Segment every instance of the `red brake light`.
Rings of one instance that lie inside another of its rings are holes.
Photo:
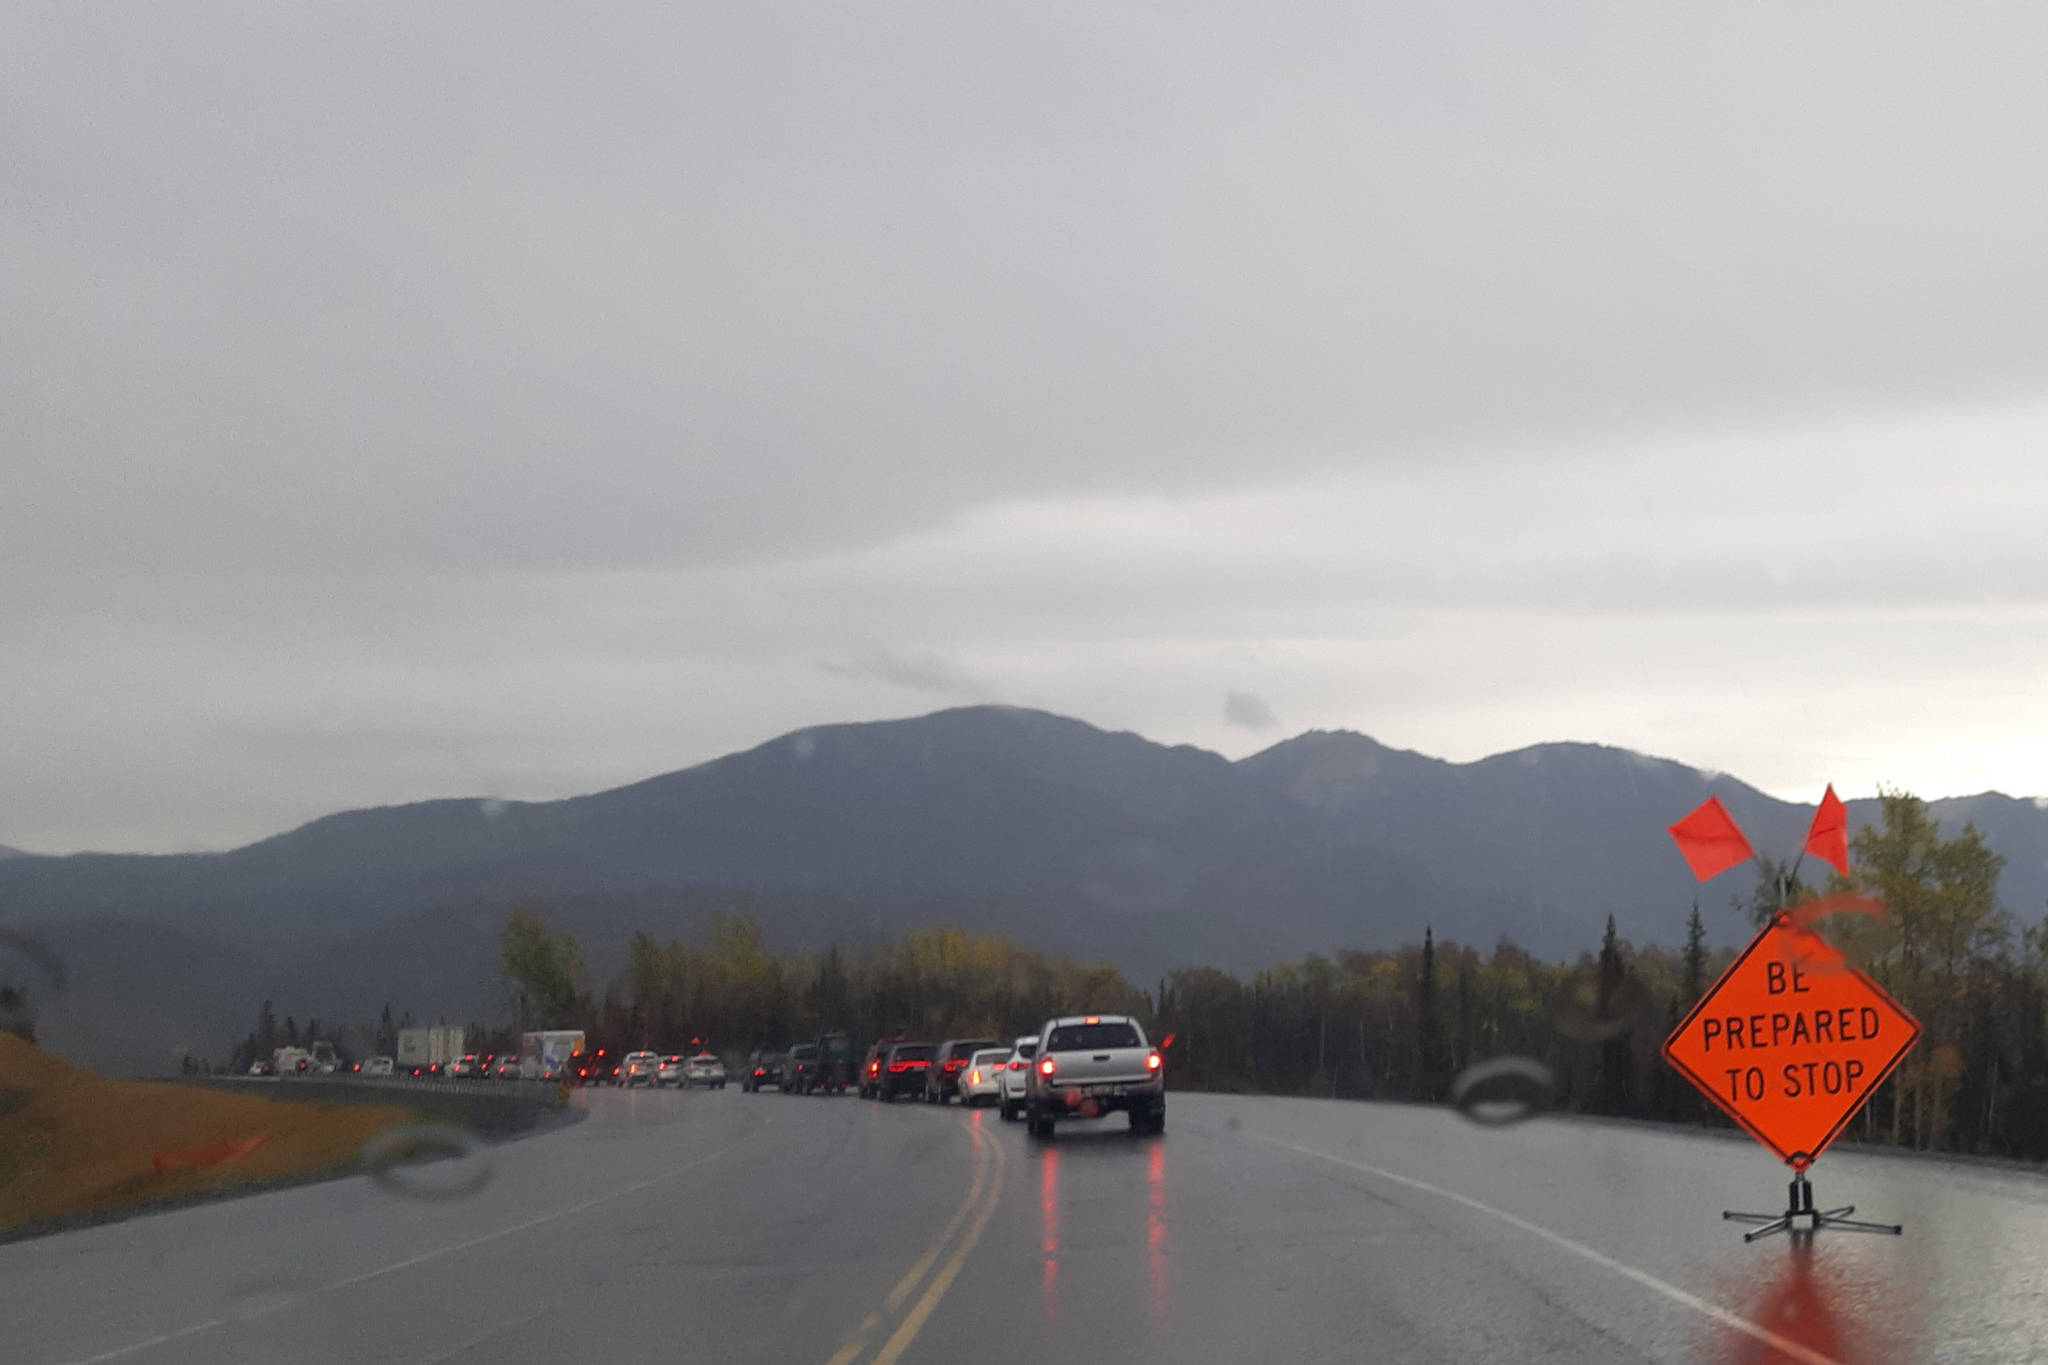
[[[1157,1051],[1153,1051],[1147,1057],[1146,1064],[1148,1071],[1158,1071],[1163,1065],[1161,1056]]]
[[[878,1060],[870,1063],[869,1069],[871,1074],[877,1073],[880,1068],[880,1062]]]
[[[1051,1055],[1039,1060],[1038,1067],[1041,1074],[1045,1076],[1052,1076],[1055,1071],[1055,1064]]]
[[[1100,1016],[1085,1016],[1083,1022],[1087,1025],[1095,1025],[1100,1023]]]
[[[1025,1069],[1026,1064],[1022,1059],[1008,1062],[1008,1069],[1014,1071],[1020,1071]]]
[[[969,1071],[969,1084],[981,1084],[981,1073],[977,1068]]]

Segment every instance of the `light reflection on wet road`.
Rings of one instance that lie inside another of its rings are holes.
[[[1544,1120],[1497,1130],[1417,1107],[1175,1095],[1164,1138],[1132,1138],[1119,1120],[1067,1127],[1047,1146],[987,1111],[716,1093],[593,1095],[588,1123],[496,1150],[498,1178],[466,1201],[408,1202],[355,1179],[0,1248],[0,1357],[9,1362],[227,1360],[537,1362],[687,1359],[892,1365],[930,1361],[1463,1361],[1479,1359],[1877,1365],[2041,1359],[2048,1314],[2048,1183],[2027,1174],[1836,1150],[1812,1172],[1821,1201],[1908,1224],[1903,1239],[1836,1233],[1743,1245],[1722,1207],[1772,1208],[1784,1198],[1783,1169],[1745,1142],[1630,1125]],[[87,1315],[72,1311],[79,1285],[120,1285]]]

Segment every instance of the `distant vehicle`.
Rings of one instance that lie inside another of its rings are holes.
[[[399,1029],[396,1059],[397,1067],[415,1076],[439,1075],[465,1052],[465,1030],[459,1026],[441,1026]]]
[[[1002,1077],[1010,1054],[1010,1049],[999,1046],[975,1052],[954,1084],[964,1105],[971,1108],[1000,1103]]]
[[[814,1084],[818,1053],[816,1045],[812,1043],[802,1043],[790,1048],[783,1063],[780,1079],[780,1087],[783,1093],[808,1094]]]
[[[579,1059],[574,1072],[575,1082],[580,1085],[608,1084],[616,1075],[616,1068],[605,1049],[599,1048],[594,1053]]]
[[[276,1076],[275,1064],[272,1060],[259,1058],[251,1063],[247,1073],[251,1076]]]
[[[1025,1074],[1035,1056],[1038,1044],[1038,1035],[1025,1035],[1014,1040],[1001,1080],[1000,1107],[1001,1117],[1006,1121],[1015,1121],[1022,1112],[1027,1078]]]
[[[484,1063],[477,1054],[469,1053],[463,1055],[445,1068],[444,1074],[452,1078],[467,1079],[482,1079],[485,1074]]]
[[[1052,1138],[1056,1122],[1078,1118],[1095,1118],[1116,1110],[1126,1112],[1133,1133],[1161,1133],[1166,1125],[1163,1056],[1148,1044],[1139,1022],[1124,1015],[1067,1016],[1047,1021],[1040,1033],[1038,1053],[1026,1075],[1025,1115],[1032,1137]]]
[[[743,1091],[757,1091],[765,1085],[780,1086],[780,1070],[784,1054],[779,1049],[761,1048],[750,1054],[742,1084]]]
[[[842,1094],[856,1083],[856,1066],[852,1044],[847,1034],[836,1032],[821,1035],[816,1042],[817,1056],[813,1089],[819,1093]]]
[[[379,1055],[367,1058],[358,1066],[359,1074],[372,1077],[389,1077],[394,1075],[395,1069],[394,1059],[389,1056]]]
[[[334,1075],[340,1068],[341,1063],[339,1055],[331,1042],[323,1040],[310,1042],[308,1047],[309,1065],[308,1070],[315,1074],[324,1075]]]
[[[522,1033],[520,1056],[520,1067],[523,1078],[538,1080],[559,1080],[570,1076],[586,1046],[584,1032],[580,1030],[552,1030]]]
[[[685,1065],[684,1082],[685,1087],[696,1086],[707,1088],[725,1088],[727,1077],[722,1061],[708,1051],[689,1058]]]
[[[273,1063],[277,1074],[281,1076],[295,1076],[307,1074],[312,1067],[311,1054],[305,1049],[294,1045],[276,1048],[273,1054]]]
[[[637,1051],[628,1054],[623,1058],[618,1073],[619,1084],[629,1089],[636,1085],[653,1085],[660,1065],[660,1055],[650,1051]]]
[[[499,1059],[492,1073],[497,1080],[517,1080],[522,1078],[521,1058],[507,1054]]]
[[[655,1085],[665,1087],[671,1085],[682,1087],[685,1083],[685,1059],[679,1054],[662,1056],[656,1074]]]
[[[858,1070],[859,1085],[858,1094],[860,1098],[879,1098],[881,1077],[888,1051],[894,1044],[903,1040],[900,1035],[876,1041],[868,1050]]]
[[[922,1094],[937,1051],[936,1045],[928,1042],[897,1042],[890,1045],[881,1057],[872,1087],[875,1098],[888,1103],[903,1094]]]
[[[940,1044],[934,1063],[925,1075],[924,1098],[929,1103],[945,1103],[959,1097],[959,1079],[976,1051],[1001,1046],[1000,1040],[992,1038],[948,1040]]]

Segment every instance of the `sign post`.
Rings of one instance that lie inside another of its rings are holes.
[[[1819,1210],[1806,1171],[1918,1041],[1922,1027],[1903,1007],[1824,938],[1781,909],[1748,945],[1666,1040],[1661,1051],[1668,1063],[1794,1172],[1782,1214],[1724,1211],[1723,1219],[1756,1225],[1744,1242],[1780,1232],[1838,1229],[1899,1235],[1902,1226],[1853,1220],[1854,1205]],[[1692,861],[1687,845],[1680,824],[1672,830]],[[1747,855],[1746,841],[1739,852],[1715,872]],[[1703,825],[1702,808],[1687,820]],[[1716,825],[1711,837],[1728,840]],[[1711,799],[1717,820],[1727,819]],[[1725,830],[1742,839],[1729,820]]]

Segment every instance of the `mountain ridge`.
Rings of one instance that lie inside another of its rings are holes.
[[[261,981],[327,1018],[373,1015],[385,1000],[420,1017],[490,1018],[503,1003],[492,938],[510,905],[528,904],[583,940],[601,982],[635,927],[660,936],[690,935],[723,909],[751,915],[778,952],[949,925],[1002,933],[1045,951],[1115,960],[1138,981],[1189,964],[1250,971],[1309,952],[1413,942],[1424,932],[1485,948],[1504,936],[1547,958],[1570,958],[1594,946],[1608,915],[1632,941],[1680,942],[1687,906],[1701,903],[1713,942],[1737,942],[1747,927],[1727,903],[1755,883],[1740,869],[1704,888],[1693,882],[1663,828],[1711,794],[1721,798],[1761,852],[1784,857],[1798,848],[1811,813],[1730,777],[1612,746],[1564,741],[1453,763],[1347,731],[1306,732],[1236,760],[1025,708],[968,707],[899,720],[807,727],[707,762],[581,796],[536,802],[452,798],[334,813],[233,850],[208,854],[27,856],[0,861],[0,920],[67,944],[80,988],[65,1008],[82,1031],[100,979],[108,990],[140,990],[151,950],[181,964],[180,980],[157,989],[148,1018],[174,1018],[179,993],[237,999]],[[2001,898],[2031,915],[2048,899],[2048,812],[2040,802],[1983,793],[1929,803],[1946,825],[1973,818],[2008,861]],[[200,1037],[233,1023],[209,1014],[185,1030]],[[201,968],[210,943],[223,966],[215,984]],[[1850,802],[1852,823],[1873,819],[1876,802]]]

